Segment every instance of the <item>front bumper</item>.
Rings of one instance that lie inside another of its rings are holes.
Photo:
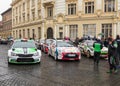
[[[80,53],[63,53],[60,55],[58,55],[58,59],[63,60],[80,60],[81,58],[81,57]],[[70,57],[70,55],[71,55],[71,56]]]
[[[12,57],[8,57],[8,61],[9,63],[20,64],[29,64],[40,63],[40,57],[35,56],[37,57],[16,57],[12,56],[14,57],[10,56]]]

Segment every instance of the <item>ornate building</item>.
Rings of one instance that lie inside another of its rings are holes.
[[[96,36],[100,33],[104,33],[104,36],[105,38],[112,34],[115,39],[116,34],[120,34],[120,11],[119,13],[120,7],[120,0],[13,0],[12,3],[12,23],[13,21],[12,27],[13,27],[12,31],[12,35],[16,38],[32,38],[36,39],[45,38],[62,38],[65,36],[67,36],[71,38],[71,39],[75,39],[77,37],[82,37],[85,35],[89,35]]]
[[[10,8],[8,9],[0,15],[2,15],[2,17],[3,27],[1,36],[3,37],[1,38],[7,38],[12,36],[12,8]]]

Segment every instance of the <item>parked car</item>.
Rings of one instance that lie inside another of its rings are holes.
[[[0,40],[0,44],[8,44],[8,40],[6,39],[1,38]]]
[[[8,63],[23,64],[36,63],[40,63],[41,59],[41,51],[37,49],[34,41],[32,40],[21,39],[19,40],[15,40],[13,44],[9,50],[8,51]]]
[[[96,41],[92,40],[85,40],[81,42],[80,42],[78,46],[82,54],[86,55],[88,58],[94,56],[94,52],[93,43]],[[108,48],[107,47],[103,47],[101,51],[101,55],[99,55],[103,58],[107,58],[108,52]]]
[[[43,44],[45,43],[45,39],[40,39],[39,44],[38,42],[38,47],[42,52],[43,50]]]
[[[48,52],[48,56],[49,55],[53,56],[55,60],[80,60],[81,58],[81,54],[78,48],[77,47],[73,47],[75,46],[71,44],[66,42],[66,41],[61,40],[58,40],[54,41],[52,44],[51,42],[50,48]]]
[[[44,43],[43,44],[43,52],[48,53],[49,47],[50,49],[50,44],[55,40],[53,39],[46,39]]]

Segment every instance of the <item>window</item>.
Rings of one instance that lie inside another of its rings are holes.
[[[16,38],[18,38],[18,33],[16,29]]]
[[[32,36],[34,40],[35,38],[35,31],[36,30],[32,29]]]
[[[94,12],[94,2],[85,2],[85,14],[95,13]]]
[[[32,18],[34,22],[35,19],[35,11],[32,11]]]
[[[102,33],[104,34],[103,37],[106,38],[110,36],[108,35],[112,35],[112,24],[102,24]]]
[[[21,35],[21,30],[19,30],[19,38],[23,37]]]
[[[23,3],[23,11],[25,11],[25,3]]]
[[[19,24],[21,21],[21,16],[19,16]]]
[[[114,12],[115,10],[115,0],[104,0],[104,11],[107,12]]]
[[[48,7],[47,10],[47,16],[49,17],[53,17],[53,7]]]
[[[23,38],[25,38],[25,29],[23,29]]]
[[[29,21],[30,20],[29,17],[31,15],[27,14],[27,20]]]
[[[13,37],[15,37],[15,31],[13,31]]]
[[[96,36],[96,25],[94,24],[83,24],[83,36]]]
[[[21,14],[21,4],[19,7],[19,14]]]
[[[69,25],[70,30],[69,35],[70,33],[70,37],[72,40],[76,40],[75,39],[78,35],[78,25]]]
[[[28,38],[30,38],[30,30],[28,28],[27,31]]]
[[[32,0],[32,7],[35,6],[35,0]]]
[[[41,10],[38,10],[38,19],[42,18],[41,17]]]
[[[75,15],[76,13],[76,4],[68,4],[68,15]]]
[[[63,27],[59,27],[59,38],[63,38]]]
[[[25,13],[23,13],[23,22],[25,22]]]
[[[41,37],[41,29],[42,28],[38,27],[38,34],[39,40]]]

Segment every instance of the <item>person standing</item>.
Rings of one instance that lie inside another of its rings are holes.
[[[120,58],[120,36],[118,35],[117,34],[115,42],[117,42],[117,53],[116,51],[117,55],[118,64],[119,66]]]
[[[94,64],[97,64],[98,66],[100,57],[101,51],[101,50],[103,47],[102,43],[99,37],[96,41],[96,43],[95,41],[93,45],[94,51]]]
[[[79,38],[77,36],[75,40],[75,45],[78,46],[79,42]]]
[[[116,60],[116,56],[115,52],[116,54],[116,49],[117,49],[115,45],[113,40],[111,39],[109,39],[108,52],[108,59],[109,67],[109,71],[106,73],[114,73],[112,72],[117,73],[117,71],[116,64],[117,64]]]

